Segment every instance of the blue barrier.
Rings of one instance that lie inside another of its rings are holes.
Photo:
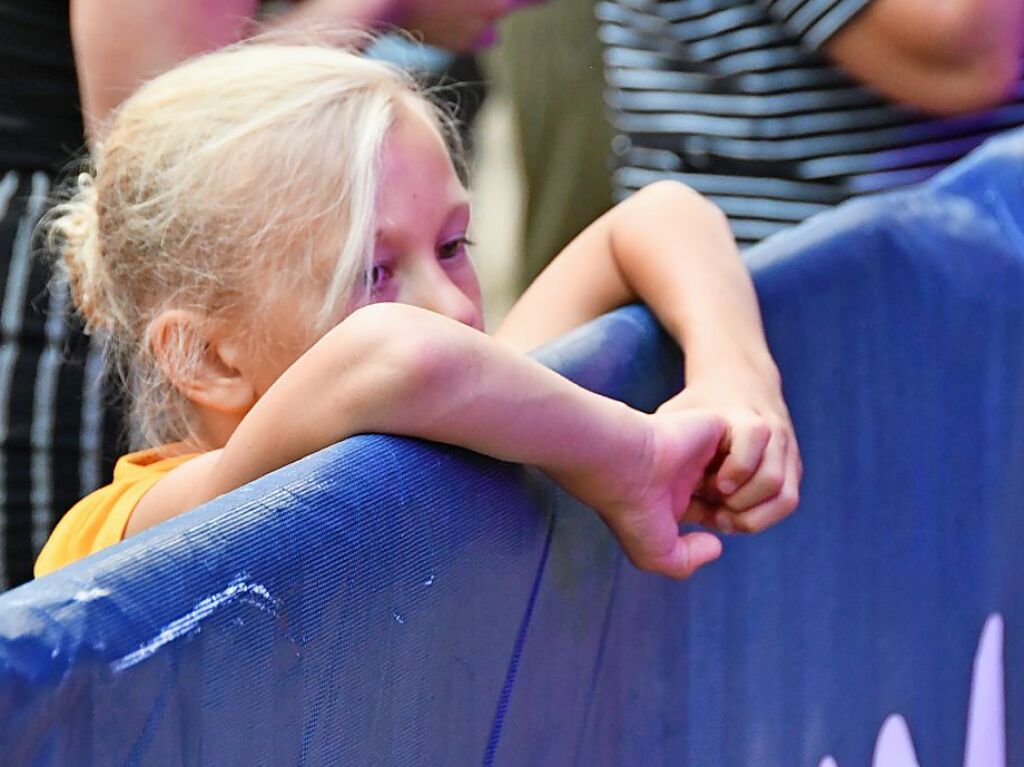
[[[369,436],[348,440],[112,549],[0,597],[0,755],[9,765],[334,765],[870,765],[955,765],[1024,764],[1024,521],[1024,233],[1024,132],[988,146],[920,190],[852,203],[750,251],[772,348],[782,369],[807,468],[799,514],[765,535],[728,538],[724,558],[685,584],[635,572],[598,520],[534,471],[414,440]],[[649,409],[677,387],[681,360],[644,310],[631,306],[600,319],[542,351],[541,359],[590,387]]]

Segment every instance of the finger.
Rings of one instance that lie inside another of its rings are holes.
[[[700,497],[694,497],[680,520],[681,523],[698,524],[719,533],[731,534],[737,531],[734,521],[735,513],[719,504]]]
[[[763,450],[760,462],[752,476],[733,493],[727,495],[725,501],[727,506],[734,511],[745,511],[778,495],[787,477],[787,453],[789,440],[786,432],[780,428],[773,433]]]
[[[677,411],[691,409],[700,409],[699,404],[692,404],[691,401],[693,399],[691,390],[685,388],[658,406],[656,412],[664,412]]]
[[[665,554],[644,565],[643,568],[672,578],[683,579],[690,577],[700,568],[719,558],[722,552],[722,544],[713,534],[702,532],[694,532],[678,537],[673,548]]]
[[[785,482],[777,495],[766,501],[746,511],[734,515],[733,522],[737,530],[753,533],[761,531],[777,523],[792,513],[799,503],[799,488],[802,472],[799,456],[799,452],[793,443],[787,455],[787,469]]]
[[[712,414],[698,411],[690,411],[676,419],[675,451],[670,464],[675,475],[672,480],[673,510],[678,520],[680,507],[685,509],[696,489],[705,482],[704,475],[707,467],[715,458],[727,427],[724,420]]]
[[[772,431],[766,422],[758,421],[735,422],[731,425],[728,436],[728,452],[721,464],[716,476],[717,487],[723,495],[728,496],[744,485],[753,476],[760,466],[764,452],[772,436]]]
[[[694,496],[687,507],[681,509],[677,514],[677,521],[681,523],[708,525],[713,525],[717,506],[713,504],[706,499],[700,497]]]
[[[696,485],[693,491],[693,495],[713,505],[717,505],[721,503],[722,497],[718,491],[714,481],[714,476],[709,474],[705,474]]]
[[[663,514],[641,514],[612,528],[631,562],[640,569],[665,575],[675,578],[684,578],[705,564],[717,558],[721,552],[721,544],[715,536],[708,533],[690,533],[680,536],[677,523],[665,507]]]
[[[723,507],[719,507],[714,513],[712,526],[723,533],[730,534],[737,532],[746,532],[737,528],[735,521],[736,517],[736,513]]]
[[[688,454],[684,460],[695,462],[701,466],[702,471],[714,461],[728,428],[725,420],[718,415],[705,411],[692,410],[679,413],[675,416],[681,426],[681,434],[685,436],[686,450]]]

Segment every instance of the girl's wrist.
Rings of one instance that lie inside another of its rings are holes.
[[[587,393],[600,400],[598,409],[590,415],[592,429],[569,440],[571,448],[554,461],[540,467],[566,489],[585,503],[603,513],[609,511],[622,498],[628,497],[646,481],[645,470],[649,462],[653,433],[650,416],[615,400]]]
[[[775,371],[775,364],[768,347],[760,317],[756,307],[756,297],[749,302],[723,302],[709,303],[665,316],[659,313],[659,319],[684,352],[688,371],[728,369],[740,368],[768,375]]]
[[[612,496],[608,501],[611,506],[639,497],[645,490],[650,480],[650,470],[655,442],[655,424],[651,415],[637,410],[623,403],[612,400],[616,410],[610,423],[609,442],[610,450],[606,461],[600,469],[599,479],[609,484],[609,491]],[[605,511],[612,510],[606,506]]]
[[[702,344],[690,344],[684,349],[686,381],[689,383],[700,378],[723,376],[753,376],[765,382],[780,385],[780,376],[777,365],[766,344],[757,342],[737,343],[731,339],[727,338]]]

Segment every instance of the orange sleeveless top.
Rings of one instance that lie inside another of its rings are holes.
[[[161,459],[160,447],[125,455],[115,465],[112,482],[88,495],[73,506],[58,523],[36,561],[34,571],[36,577],[50,573],[88,555],[121,541],[131,514],[145,493],[171,470],[200,454],[194,453]]]

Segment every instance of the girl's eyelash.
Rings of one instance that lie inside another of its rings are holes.
[[[390,275],[390,269],[388,265],[384,264],[374,264],[366,275],[371,288],[372,289],[379,287],[380,283],[386,280]]]
[[[453,254],[462,248],[474,247],[475,243],[467,237],[461,236],[445,242],[440,246],[441,252],[449,252]]]

